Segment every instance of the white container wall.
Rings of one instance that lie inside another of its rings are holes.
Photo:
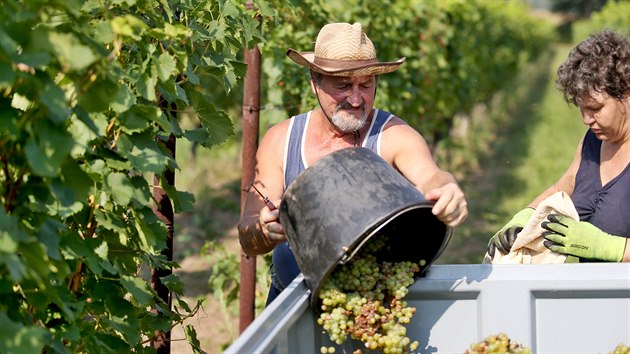
[[[409,306],[416,307],[417,311],[408,327],[408,338],[419,341],[418,353],[462,353],[473,343],[479,342],[490,335],[504,333],[512,340],[528,347],[536,354],[557,353],[568,354],[609,353],[619,344],[630,345],[630,264],[592,263],[586,264],[512,265],[433,265],[426,276],[415,282],[406,298]],[[231,354],[254,353],[299,354],[320,353],[321,346],[333,346],[319,325],[309,304],[310,292],[300,275],[241,335],[224,353]],[[348,340],[342,347],[338,346],[336,353],[351,353],[362,346],[361,342]]]

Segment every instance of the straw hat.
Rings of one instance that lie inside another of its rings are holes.
[[[364,76],[384,74],[397,70],[404,61],[405,57],[393,62],[378,62],[376,58],[376,51],[372,42],[367,36],[359,23],[333,23],[323,26],[317,37],[314,52],[298,52],[293,49],[288,49],[287,56],[300,65],[308,67],[314,71],[327,75],[338,76]]]

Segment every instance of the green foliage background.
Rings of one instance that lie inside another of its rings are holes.
[[[194,201],[193,195],[165,183],[164,173],[180,167],[164,144],[169,139],[187,139],[208,148],[221,143],[233,134],[233,124],[216,96],[228,94],[237,86],[247,68],[239,57],[243,48],[262,41],[255,14],[238,1],[154,0],[62,0],[5,0],[0,10],[0,241],[0,353],[77,352],[110,353],[155,351],[149,344],[157,331],[167,331],[197,311],[179,300],[184,291],[182,282],[173,274],[160,280],[172,293],[175,310],[157,296],[142,276],[142,268],[164,269],[178,266],[161,255],[166,246],[167,226],[153,213],[153,187],[165,189],[176,213],[191,209]],[[195,129],[182,129],[178,123],[183,114],[198,122]],[[194,350],[200,351],[193,327],[185,330]],[[261,15],[273,15],[260,6]]]

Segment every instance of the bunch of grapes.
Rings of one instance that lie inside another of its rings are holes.
[[[503,332],[497,335],[491,335],[487,337],[481,342],[471,344],[469,350],[468,348],[463,354],[497,354],[501,353],[510,354],[529,354],[531,353],[530,349],[510,340]]]
[[[616,346],[613,351],[610,352],[610,354],[630,354],[630,345],[629,345],[620,344]]]
[[[350,262],[339,266],[324,280],[319,296],[322,311],[317,321],[328,334],[331,340],[340,345],[349,337],[361,341],[367,350],[376,350],[386,353],[404,353],[415,350],[420,344],[416,341],[412,342],[406,335],[406,326],[417,309],[408,306],[403,299],[408,294],[408,287],[414,283],[414,276],[425,262],[416,263],[407,261],[395,262],[379,261],[375,253],[387,242],[384,236],[376,237],[364,246]],[[334,353],[334,347],[321,347],[321,353]],[[353,353],[361,353],[360,349]]]

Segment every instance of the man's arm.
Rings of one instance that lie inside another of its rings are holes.
[[[284,191],[284,185],[282,168],[285,139],[288,127],[288,120],[269,129],[263,138],[257,150],[253,184],[276,208],[271,208],[253,188],[248,191],[241,218],[238,224],[239,238],[243,251],[250,255],[256,255],[268,253],[280,242],[285,241],[284,231],[279,221],[279,212],[278,207]]]
[[[440,220],[450,226],[454,227],[462,223],[468,215],[466,200],[463,193],[452,174],[439,168],[435,162],[427,144],[423,137],[414,129],[398,118],[394,118],[387,126],[383,136],[382,151],[383,156],[387,160],[419,189],[424,195],[427,200],[435,200],[435,204],[432,211]]]

